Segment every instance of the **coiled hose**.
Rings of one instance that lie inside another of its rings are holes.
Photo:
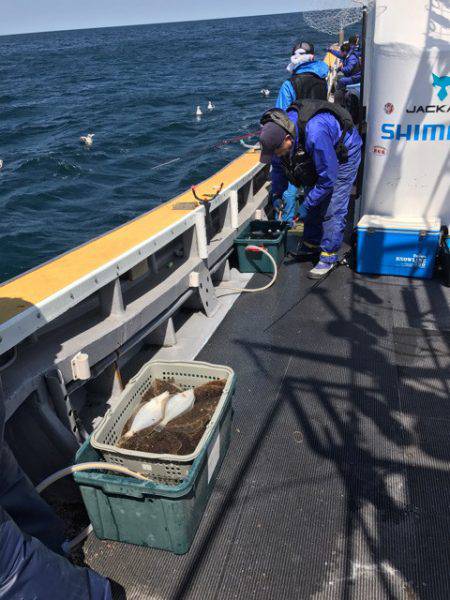
[[[262,287],[256,288],[232,288],[226,287],[223,291],[216,292],[217,296],[220,297],[229,293],[252,293],[261,292],[266,290],[272,286],[275,282],[277,278],[278,274],[278,267],[275,260],[269,252],[264,248],[259,246],[253,245],[249,245],[244,249],[248,252],[253,252],[262,253],[266,255],[270,260],[273,266],[273,273],[272,278],[269,283]]]

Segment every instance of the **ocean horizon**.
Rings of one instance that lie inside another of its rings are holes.
[[[209,176],[243,152],[244,148],[238,142],[212,148],[223,140],[258,129],[260,115],[274,104],[279,87],[288,74],[286,69],[292,46],[302,38],[315,43],[317,56],[322,57],[334,37],[308,28],[300,12],[275,15],[46,32],[1,36],[2,76],[0,136],[3,141],[0,156],[4,163],[0,176],[1,241],[0,280],[5,281],[142,214]],[[88,149],[78,139],[90,132],[95,134],[93,146]],[[176,158],[181,159],[158,170],[152,167]],[[201,106],[204,114],[200,120],[195,117],[196,106]],[[259,92],[265,87],[272,92],[267,99]],[[213,111],[206,110],[209,99],[216,105]]]

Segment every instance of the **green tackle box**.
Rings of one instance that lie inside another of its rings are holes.
[[[264,253],[245,250],[249,245],[262,247],[269,252],[278,266],[281,264],[286,254],[287,236],[287,224],[276,221],[268,221],[254,220],[238,235],[234,242],[237,253],[239,265],[239,271],[242,273],[273,273],[273,265],[268,257]]]

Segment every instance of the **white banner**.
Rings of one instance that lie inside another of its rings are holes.
[[[366,65],[366,78],[370,79],[367,91],[368,115],[365,182],[360,214],[376,214],[396,217],[440,217],[445,224],[450,223],[450,32],[450,9],[438,0],[378,0],[368,33],[368,59]]]

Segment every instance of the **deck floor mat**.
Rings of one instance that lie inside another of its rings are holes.
[[[198,358],[232,366],[238,375],[232,442],[192,548],[185,556],[104,541],[91,536],[84,545],[85,562],[115,582],[115,597],[133,600],[250,600],[293,600],[448,599],[450,586],[450,546],[448,542],[450,495],[450,446],[447,436],[450,368],[447,359],[447,334],[427,331],[447,322],[442,309],[434,316],[432,294],[444,295],[448,305],[450,292],[429,282],[363,277],[342,266],[317,287],[305,277],[309,265],[294,263],[281,268],[277,285],[266,293],[242,295]]]

